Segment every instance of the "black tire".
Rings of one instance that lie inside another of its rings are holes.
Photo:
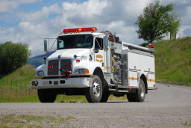
[[[146,92],[146,87],[144,81],[141,79],[140,78],[139,84],[139,88],[134,91],[136,92],[132,92],[127,94],[127,98],[129,102],[143,102],[145,98]]]
[[[94,103],[101,102],[102,98],[103,94],[102,96],[103,92],[103,89],[102,82],[100,78],[98,76],[94,75],[93,77],[92,75],[91,84],[91,85],[86,94],[86,98],[89,103]]]
[[[105,101],[106,103],[110,95],[109,90],[109,88],[107,82],[104,80],[106,79],[102,80],[105,82],[102,82],[103,84],[102,83],[103,87],[103,92],[102,97],[100,102],[103,102],[104,103]]]
[[[56,98],[56,94],[53,90],[43,89],[38,89],[38,97],[40,101],[40,102],[45,103],[53,103],[54,102]]]
[[[135,93],[128,93],[127,96],[128,101],[131,102],[136,102],[135,98],[136,99],[135,97]]]

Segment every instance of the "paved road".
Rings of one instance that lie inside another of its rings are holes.
[[[67,127],[93,128],[124,128],[122,127],[134,128],[188,128],[189,126],[184,125],[186,121],[191,123],[191,87],[185,87],[168,85],[158,84],[158,89],[149,92],[144,103],[130,103],[127,101],[111,101],[108,103],[99,103],[95,104],[83,103],[57,103],[51,104],[29,103],[0,103],[0,116],[8,114],[27,114],[40,115],[69,116],[75,117],[75,120],[70,121],[67,125]]]

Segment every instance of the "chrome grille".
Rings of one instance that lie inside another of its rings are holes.
[[[65,75],[67,73],[71,73],[72,71],[72,63],[71,59],[63,59],[62,58],[60,67],[61,69],[61,75]]]
[[[48,62],[48,75],[58,75],[59,67],[59,61],[57,60],[51,60],[49,61]]]
[[[67,73],[71,73],[72,71],[72,60],[70,59],[61,59],[60,62],[60,69],[59,68],[59,60],[52,60],[48,61],[48,75],[60,75],[65,75]],[[60,74],[59,74],[59,70],[60,72]]]

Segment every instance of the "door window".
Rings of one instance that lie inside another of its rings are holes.
[[[103,39],[101,38],[96,38],[95,41],[95,49],[103,50]]]

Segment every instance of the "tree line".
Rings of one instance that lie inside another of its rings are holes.
[[[29,51],[27,45],[26,45],[19,43],[14,43],[10,41],[9,41],[7,42],[6,42],[2,44],[0,44],[0,76],[3,76],[12,72],[18,68],[22,66],[27,62],[29,55]]]

